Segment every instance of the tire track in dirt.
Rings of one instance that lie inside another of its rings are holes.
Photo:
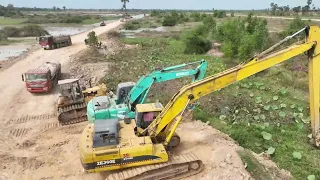
[[[8,134],[7,133],[7,137],[12,137],[17,138],[21,137],[25,135],[30,131],[33,129],[30,128],[18,128],[10,130]]]
[[[29,115],[23,116],[15,119],[11,119],[5,124],[7,125],[16,124],[20,124],[35,120],[43,120],[48,119],[55,118],[57,117],[56,113],[51,113],[53,114],[47,114],[33,115]]]

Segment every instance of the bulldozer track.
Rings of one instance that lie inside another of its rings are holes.
[[[151,180],[170,179],[175,180],[191,176],[196,174],[202,171],[204,166],[201,160],[200,160],[192,153],[188,153],[190,154],[186,154],[178,156],[171,156],[169,161],[165,163],[162,163],[137,167],[125,169],[119,172],[111,173],[105,180]]]
[[[29,128],[17,128],[19,129],[14,129],[10,130],[9,134],[7,135],[9,136],[16,137],[20,137],[28,133],[31,129]]]
[[[68,125],[82,122],[87,121],[86,110],[87,105],[84,101],[83,103],[71,105],[59,108],[58,109],[58,119],[60,124],[63,125]]]
[[[38,115],[34,115],[28,116],[30,115],[20,117],[15,119],[10,119],[6,124],[6,125],[15,124],[20,124],[28,122],[34,120],[39,120],[48,119],[55,118],[58,116],[55,114],[42,114]]]
[[[60,122],[51,122],[53,123],[48,123],[42,128],[42,132],[45,131],[52,129],[57,128],[61,126],[59,123]]]

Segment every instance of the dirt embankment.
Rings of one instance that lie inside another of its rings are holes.
[[[72,56],[71,55],[70,67],[69,72],[70,70],[70,77],[79,79],[82,86],[89,87],[89,80],[91,80],[92,86],[97,85],[101,80],[107,74],[109,67],[112,62],[112,56],[115,56],[118,52],[126,50],[135,47],[135,46],[124,44],[120,42],[119,38],[120,36],[119,31],[123,26],[119,26],[113,29],[108,32],[104,33],[99,36],[99,39],[102,43],[102,49],[93,49],[87,48]]]

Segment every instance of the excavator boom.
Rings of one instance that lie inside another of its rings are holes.
[[[312,123],[312,131],[314,137],[318,137],[319,127],[319,92],[320,72],[317,67],[320,67],[320,46],[316,45],[320,43],[320,28],[316,26],[305,27],[307,38],[305,42],[291,46],[283,50],[277,52],[270,55],[266,55],[262,59],[259,55],[246,64],[241,64],[235,67],[193,83],[185,86],[177,93],[176,93],[163,110],[147,128],[140,133],[146,135],[147,134],[155,139],[160,133],[164,131],[166,140],[163,144],[168,145],[173,134],[180,122],[182,113],[187,105],[200,98],[223,88],[235,82],[239,81],[257,73],[305,52],[308,52],[309,60],[310,104]],[[319,141],[316,141],[316,144],[319,145]],[[271,50],[275,48],[274,46]]]
[[[130,106],[135,106],[136,104],[140,104],[144,102],[149,91],[153,83],[158,83],[180,78],[191,76],[193,76],[193,82],[199,80],[203,79],[205,76],[207,67],[207,63],[205,60],[204,60],[193,62],[190,63],[173,66],[154,71],[147,75],[140,78],[136,85],[131,90],[128,95],[129,101]],[[196,68],[192,69],[180,69],[197,63],[201,63]]]

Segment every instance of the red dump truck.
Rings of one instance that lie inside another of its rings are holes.
[[[61,74],[61,64],[59,63],[46,62],[43,64],[35,69],[29,69],[26,73],[22,74],[22,81],[26,82],[26,87],[28,91],[32,93],[43,92],[50,92],[54,87],[57,83]]]
[[[39,37],[39,44],[45,49],[54,49],[67,46],[71,46],[72,44],[72,43],[70,35],[57,36],[45,35],[47,36],[43,36]]]

